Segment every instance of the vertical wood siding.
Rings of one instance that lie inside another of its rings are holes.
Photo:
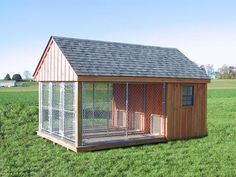
[[[207,109],[206,111],[207,103],[207,84],[188,84],[194,86],[194,101],[193,106],[189,107],[183,107],[182,104],[182,88],[185,84],[173,83],[168,83],[167,90],[167,119],[168,123],[167,126],[167,137],[169,140],[180,139],[185,139],[193,137],[201,137],[206,135],[207,134],[206,123],[206,115]]]
[[[61,51],[57,45],[52,39],[49,44],[47,49],[46,49],[44,54],[37,69],[36,73],[34,77],[34,80],[39,81],[77,81],[77,76],[76,74],[70,65],[66,58]]]

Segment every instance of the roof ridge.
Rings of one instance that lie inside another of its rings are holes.
[[[55,36],[50,36],[53,38],[69,39],[74,40],[79,40],[86,41],[97,42],[108,43],[117,44],[130,45],[135,46],[150,47],[158,48],[169,49],[173,49],[178,50],[177,48],[173,47],[165,47],[152,45],[142,44],[129,43],[121,42],[113,41],[115,42],[111,41],[100,40],[88,39],[77,38],[71,37]]]

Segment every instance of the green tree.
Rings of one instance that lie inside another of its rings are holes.
[[[11,78],[9,74],[7,74],[4,79],[5,80],[11,80]]]
[[[205,71],[207,75],[211,78],[214,78],[215,76],[214,66],[211,64],[207,64],[205,65],[201,65],[200,68],[204,71]]]
[[[30,71],[26,70],[25,70],[23,74],[24,78],[27,80],[31,79],[31,75]]]
[[[220,72],[221,78],[222,79],[230,79],[229,67],[228,66],[224,64],[224,65],[221,66],[218,70],[219,74]]]
[[[20,74],[14,74],[12,78],[12,80],[21,81],[22,81],[22,78]]]

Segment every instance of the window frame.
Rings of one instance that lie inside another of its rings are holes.
[[[188,108],[189,107],[193,107],[194,105],[194,93],[195,95],[194,90],[194,85],[182,85],[181,90],[181,103],[182,107]],[[185,96],[184,94],[184,88],[186,88],[187,87],[191,87],[192,88],[192,92],[191,95],[186,94]],[[191,104],[185,104],[184,101],[184,96],[189,97],[190,98],[191,96]]]

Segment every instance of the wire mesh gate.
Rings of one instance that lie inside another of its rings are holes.
[[[129,138],[147,135],[151,135],[164,136],[165,132],[165,109],[166,91],[165,83],[148,83],[144,84],[136,83],[98,83],[82,82],[82,139],[83,145],[93,142],[116,140],[123,138]]]

